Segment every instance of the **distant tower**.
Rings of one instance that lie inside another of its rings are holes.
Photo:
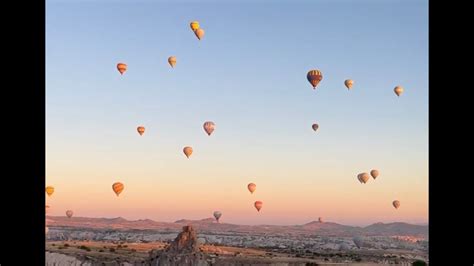
[[[323,221],[322,217],[319,217],[318,220],[319,223],[323,223]]]

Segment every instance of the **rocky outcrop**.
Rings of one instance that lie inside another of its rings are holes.
[[[72,256],[68,256],[63,254],[48,252],[46,252],[45,266],[55,266],[59,265],[78,266],[92,266],[92,262],[84,262]]]
[[[192,226],[184,226],[182,232],[178,234],[175,240],[162,252],[154,250],[150,252],[150,264],[153,266],[206,266],[210,264],[206,255],[200,251],[196,232]]]

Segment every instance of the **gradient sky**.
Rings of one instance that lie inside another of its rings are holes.
[[[196,219],[210,217],[215,209],[223,211],[222,222],[246,224],[302,224],[321,217],[328,221],[356,225],[396,221],[425,224],[428,218],[428,1],[283,1],[175,1],[47,1],[46,25],[47,167],[46,183],[56,188],[54,195],[47,199],[52,215],[63,215],[68,208],[74,210],[76,216],[117,217],[171,221],[183,218]],[[320,69],[324,77],[315,92],[305,78],[309,69]],[[368,172],[373,168],[380,169],[380,177],[363,185],[355,178],[359,172]],[[198,20],[207,33],[202,41],[197,40],[189,26],[191,20]],[[205,134],[201,125],[207,120],[215,121],[217,127],[211,138]],[[116,180],[125,183],[125,191],[117,198],[110,187]],[[127,62],[128,70],[122,77],[116,69],[117,62]],[[195,149],[190,160],[183,155],[182,148],[189,145]],[[402,85],[406,92],[398,99],[393,91],[395,85]],[[170,68],[166,58],[175,55],[178,61],[175,69]],[[348,77],[355,81],[354,88],[349,92],[343,84]],[[249,182],[257,183],[257,191],[251,196],[246,187]],[[259,214],[252,205],[256,199],[265,202]],[[146,134],[141,138],[136,131],[138,124],[146,127]],[[397,211],[391,205],[396,198],[402,202]],[[313,123],[321,125],[316,134],[310,127]]]

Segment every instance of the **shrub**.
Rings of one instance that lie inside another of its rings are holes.
[[[82,245],[78,248],[81,249],[88,251],[88,252],[92,250],[90,248],[83,245]]]
[[[66,243],[65,245],[64,243],[64,247],[69,247],[69,244]]]
[[[104,250],[102,249],[100,249],[99,252],[104,252]]]
[[[53,243],[52,246],[56,246],[57,245]]]
[[[115,252],[116,251],[115,248],[110,248],[109,251],[111,252]]]
[[[426,262],[419,260],[417,260],[413,262],[412,265],[413,266],[425,266],[427,265]]]

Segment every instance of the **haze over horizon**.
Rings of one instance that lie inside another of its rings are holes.
[[[308,223],[322,217],[326,221],[359,226],[382,222],[428,223],[428,1],[302,2],[208,4],[132,2],[127,0],[112,3],[47,1],[46,24],[46,185],[55,186],[55,193],[45,200],[51,207],[47,215],[64,216],[66,210],[71,209],[77,217],[122,217],[128,220],[148,219],[165,222],[211,217],[214,210],[222,211],[222,223],[291,225]],[[315,90],[311,89],[305,74],[311,69],[321,69],[324,78]],[[381,176],[360,185],[356,175],[377,168]],[[197,19],[207,35],[199,42],[188,25]],[[216,129],[209,138],[201,126],[208,120],[216,122]],[[117,197],[110,186],[117,181],[124,183],[125,190]],[[128,70],[122,77],[115,68],[118,62],[128,63]],[[189,160],[185,157],[181,149],[189,144],[195,151]],[[349,92],[344,86],[344,79],[354,79],[354,87]],[[171,69],[166,59],[173,55],[177,57],[177,66]],[[392,91],[399,84],[406,89],[399,98]],[[258,213],[252,204],[258,199],[264,202],[262,210]],[[251,195],[247,189],[249,181],[257,184],[257,190]],[[146,126],[146,133],[140,137],[135,129],[140,125]],[[396,211],[391,204],[396,198],[402,206]],[[317,133],[310,128],[313,123],[320,124]]]

